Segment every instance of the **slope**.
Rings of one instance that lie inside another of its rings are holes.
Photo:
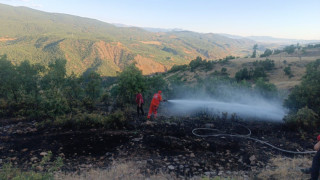
[[[216,34],[204,34],[187,31],[159,32],[149,32],[140,28],[132,27],[117,27],[107,23],[92,19],[64,14],[48,13],[24,7],[16,7],[0,4],[0,54],[7,54],[8,58],[15,63],[19,63],[26,59],[34,63],[38,63],[47,64],[51,61],[57,58],[63,58],[67,59],[67,67],[68,73],[74,72],[80,74],[89,70],[94,70],[104,75],[115,75],[117,71],[121,71],[128,63],[136,62],[138,67],[146,74],[165,71],[175,64],[184,64],[198,56],[208,59],[217,59],[222,58],[228,55],[241,56],[249,54],[255,41],[240,39],[232,39]]]

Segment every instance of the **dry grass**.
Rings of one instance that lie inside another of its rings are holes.
[[[273,55],[267,58],[269,59],[274,60],[275,65],[275,69],[271,70],[272,71],[267,72],[269,81],[276,85],[278,89],[285,90],[291,89],[296,85],[300,84],[302,78],[305,73],[307,64],[320,58],[320,49],[316,49],[314,53],[310,53],[306,56],[302,56],[301,59],[296,55],[289,55],[285,53],[282,53],[278,55]],[[261,60],[265,60],[266,58],[236,58],[238,59],[233,59],[229,61],[230,63],[222,65],[220,64],[216,64],[213,69],[207,72],[203,70],[198,70],[195,72],[185,71],[187,72],[179,72],[170,74],[167,78],[173,75],[178,75],[186,79],[187,82],[192,83],[197,81],[196,76],[200,77],[204,79],[209,76],[215,71],[220,72],[223,67],[227,68],[227,72],[230,77],[234,77],[236,73],[241,69],[245,67],[250,68],[250,67],[254,68],[252,62]],[[292,73],[294,76],[290,79],[286,74],[285,76],[284,68],[290,65]]]
[[[18,39],[16,38],[2,37],[1,37],[0,38],[0,42],[3,42],[10,41]]]
[[[142,168],[146,165],[139,163],[130,162],[126,162],[124,163],[114,163],[111,167],[110,169],[93,169],[81,171],[80,173],[66,173],[68,174],[59,173],[55,174],[55,179],[58,180],[107,180],[111,179],[116,180],[136,180],[151,179],[149,180],[158,179],[156,180],[176,179],[174,175],[164,173],[160,173],[156,175],[150,175],[141,173],[140,168]]]
[[[269,167],[267,167],[260,172],[257,176],[260,179],[273,179],[294,180],[307,179],[311,177],[310,174],[305,174],[300,171],[300,169],[308,168],[311,167],[312,159],[307,157],[295,158],[277,157],[270,160],[270,162]]]
[[[146,162],[140,161],[137,162],[130,161],[126,162],[118,162],[114,163],[107,169],[86,169],[79,172],[71,173],[64,173],[60,172],[55,174],[55,179],[58,180],[106,180],[110,179],[117,180],[141,180],[145,179],[154,180],[166,180],[185,179],[185,177],[177,177],[174,173],[161,172],[155,175],[151,175],[146,168]],[[251,172],[245,177],[242,175],[238,175],[224,176],[226,175],[212,177],[210,178],[204,175],[196,177],[189,178],[187,179],[200,180],[223,180],[230,179],[234,180],[255,179],[259,180],[263,179],[272,179],[276,180],[280,179],[287,180],[295,180],[306,179],[310,178],[310,174],[303,174],[299,169],[307,168],[311,167],[312,158],[311,156],[307,157],[294,158],[280,157],[276,157],[271,159],[266,167],[262,169],[257,172]],[[143,173],[141,170],[143,170],[148,173]]]
[[[163,44],[162,43],[158,41],[140,41],[141,43],[146,44],[159,45]]]
[[[232,180],[249,179],[239,176],[234,176],[226,177],[218,176],[209,178],[204,175],[201,177],[198,176],[194,177],[178,177],[173,173],[161,172],[155,175],[146,174],[141,172],[141,170],[146,168],[146,163],[140,163],[129,161],[130,162],[115,163],[108,169],[90,169],[84,170],[80,172],[70,173],[61,173],[63,172],[56,173],[54,179],[59,180],[111,180],[109,179],[116,180],[146,180],[144,179],[153,180],[176,180],[180,179],[201,180]]]

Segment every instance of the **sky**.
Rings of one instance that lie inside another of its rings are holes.
[[[320,40],[320,0],[0,0],[0,3],[16,6],[25,6],[42,11],[58,13],[62,13],[97,19],[109,23],[116,23],[134,26],[143,27],[164,28],[171,29],[176,28],[203,33],[223,33],[244,36],[271,36],[280,38],[284,38],[314,40]]]

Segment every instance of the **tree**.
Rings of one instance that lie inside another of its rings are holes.
[[[271,83],[265,81],[264,78],[258,78],[255,85],[255,90],[256,90],[263,96],[269,98],[276,97],[277,93],[277,89],[275,85]]]
[[[285,101],[284,104],[287,107],[293,112],[295,113],[296,112],[300,109],[306,107],[313,110],[316,114],[320,115],[320,59],[317,59],[316,61],[309,64],[308,63],[306,73],[304,76],[300,85],[296,86]]]
[[[291,68],[292,67],[288,66],[283,69],[283,70],[288,77],[289,75],[289,78],[293,77],[292,70],[291,72]]]
[[[3,98],[8,101],[13,101],[18,102],[18,89],[19,84],[17,82],[17,73],[14,66],[12,64],[8,59],[7,61],[7,57],[6,55],[2,55],[0,59],[0,98]]]
[[[145,79],[146,83],[145,94],[144,92],[145,96],[144,94],[145,99],[151,99],[154,94],[155,93],[159,91],[157,90],[161,90],[163,92],[168,90],[168,82],[164,79],[162,75],[153,75],[155,76],[147,77]]]
[[[55,61],[49,64],[47,73],[45,75],[42,79],[42,87],[45,89],[61,88],[64,83],[64,79],[66,76],[66,60],[64,59],[56,59]]]
[[[273,53],[274,54],[280,54],[282,51],[278,49],[275,49]]]
[[[300,109],[295,113],[291,113],[286,116],[285,116],[284,120],[289,127],[294,128],[302,129],[310,131],[310,129],[316,127],[320,124],[319,120],[319,116],[313,110],[308,108],[309,107],[304,107]]]
[[[192,72],[198,67],[201,66],[202,62],[203,61],[201,57],[198,56],[196,59],[192,60],[189,64],[190,67]]]
[[[256,79],[261,78],[265,79],[267,76],[263,67],[256,67],[250,74],[252,79]]]
[[[244,80],[248,80],[250,79],[250,75],[248,69],[246,68],[244,68],[242,69],[237,72],[236,71],[235,78],[238,82]]]
[[[118,84],[113,91],[120,99],[122,102],[127,103],[133,103],[135,98],[134,97],[135,94],[139,91],[144,91],[146,86],[145,83],[145,79],[142,74],[142,71],[138,69],[135,65],[136,64],[132,64],[128,66],[119,74],[118,79]]]
[[[101,80],[100,74],[97,73],[93,71],[82,77],[84,85],[84,89],[86,93],[86,96],[92,100],[90,101],[94,101],[93,102],[98,99],[101,95],[101,88],[102,88],[101,84],[102,78]]]
[[[64,93],[64,89],[66,74],[66,60],[64,59],[56,59],[55,61],[49,64],[47,72],[43,77],[41,81],[41,86],[43,93],[43,97],[44,99],[41,107],[43,108],[44,114],[52,118],[66,113],[70,111],[70,110],[67,99],[65,97]]]
[[[221,67],[221,75],[229,75],[227,72],[227,68],[223,67],[222,69]]]
[[[262,57],[267,57],[271,55],[272,55],[272,50],[270,49],[266,49],[264,53],[261,55],[259,56]]]
[[[295,53],[294,52],[296,48],[294,45],[289,45],[291,46],[287,46],[284,48],[285,49],[283,50],[289,54]]]
[[[19,83],[19,97],[20,95],[19,104],[19,109],[21,109],[19,115],[27,116],[31,116],[35,118],[39,116],[40,112],[39,110],[42,99],[41,96],[40,81],[41,77],[40,73],[44,72],[44,66],[37,64],[31,65],[28,61],[24,61],[18,66],[16,66],[17,76],[17,83]]]
[[[253,53],[251,57],[252,58],[256,58],[256,53],[258,46],[256,43],[253,47]]]

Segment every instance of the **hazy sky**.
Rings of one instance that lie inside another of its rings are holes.
[[[118,23],[143,27],[168,28],[179,28],[193,31],[206,33],[210,32],[215,33],[225,33],[246,36],[262,36],[260,35],[288,38],[307,39],[315,39],[320,40],[320,0],[0,0],[0,3],[18,6],[26,6],[43,11],[63,13],[92,18],[111,23]]]

